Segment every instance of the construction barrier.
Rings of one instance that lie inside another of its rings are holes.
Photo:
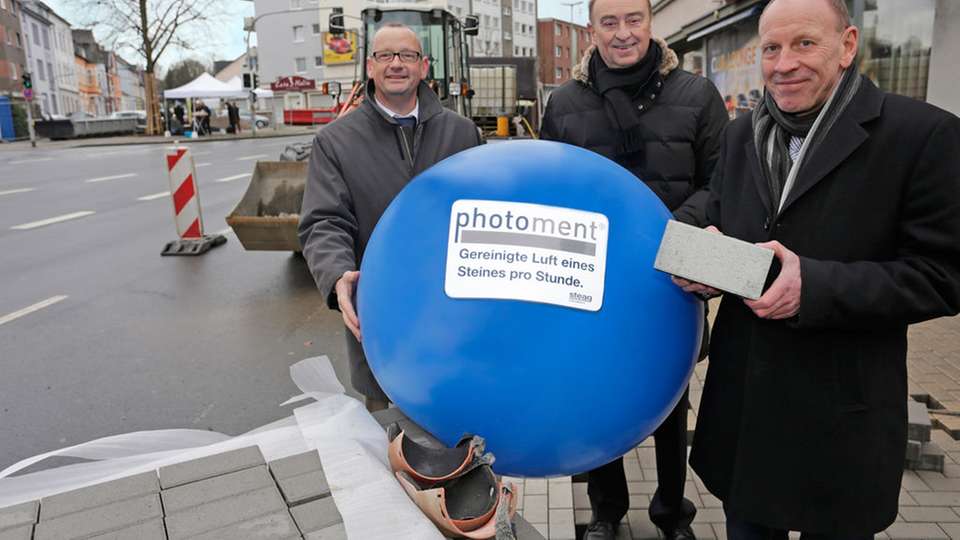
[[[166,153],[166,160],[171,193],[173,202],[174,218],[179,239],[166,244],[161,255],[201,255],[210,249],[226,242],[226,238],[221,235],[204,235],[198,185],[196,179],[195,165],[188,147],[170,147]]]

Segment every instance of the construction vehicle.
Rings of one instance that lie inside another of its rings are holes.
[[[435,90],[445,106],[465,116],[470,115],[467,100],[468,80],[466,36],[478,34],[479,18],[467,15],[462,21],[444,8],[423,3],[411,4],[384,4],[361,11],[358,59],[365,58],[376,30],[388,23],[401,23],[413,29],[421,39],[425,55],[432,60],[426,83]],[[281,158],[295,161],[258,161],[244,196],[226,220],[246,250],[300,251],[297,230],[302,199],[306,181],[308,151],[287,148]],[[337,116],[347,114],[361,103],[366,82],[366,72],[362,60],[357,63],[355,82],[346,99],[339,103]],[[330,14],[331,33],[345,32],[343,14]]]

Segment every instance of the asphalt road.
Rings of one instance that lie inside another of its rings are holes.
[[[279,404],[299,392],[289,379],[289,365],[309,356],[328,354],[341,376],[344,372],[343,326],[338,315],[326,309],[302,258],[287,252],[247,252],[229,232],[227,244],[198,257],[160,257],[162,246],[177,237],[162,145],[64,149],[0,148],[0,463],[0,469],[26,457],[108,435],[151,429],[194,428],[238,434],[291,414]],[[256,159],[276,159],[285,144],[310,138],[301,137],[191,144],[197,167],[205,229],[210,233],[226,231],[225,217],[242,197]]]

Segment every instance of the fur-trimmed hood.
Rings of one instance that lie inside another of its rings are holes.
[[[664,77],[679,66],[679,60],[677,55],[668,45],[664,39],[654,37],[653,40],[661,47],[662,55],[659,70],[660,75]],[[591,56],[596,49],[596,45],[589,45],[579,63],[572,69],[572,78],[577,81],[588,86],[591,84],[589,80],[589,64]]]

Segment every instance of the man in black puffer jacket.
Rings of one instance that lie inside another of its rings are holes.
[[[581,146],[617,162],[646,184],[672,212],[684,205],[684,212],[675,214],[675,219],[694,224],[702,223],[707,191],[701,189],[707,185],[717,159],[721,137],[729,119],[720,94],[710,81],[679,69],[677,56],[664,41],[651,38],[651,9],[648,0],[590,0],[590,30],[593,44],[573,72],[573,79],[551,93],[541,128],[541,138]],[[686,394],[655,433],[658,486],[649,506],[650,519],[669,538],[694,538],[690,525],[696,512],[691,502],[682,496],[686,477],[686,424],[688,403]],[[588,474],[588,492],[594,514],[584,540],[614,540],[617,526],[629,508],[629,495],[622,458],[592,471]]]

